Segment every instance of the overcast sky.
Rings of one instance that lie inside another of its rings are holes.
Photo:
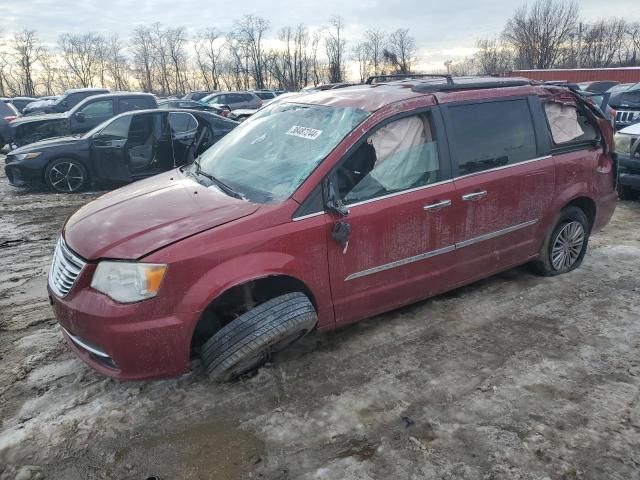
[[[500,30],[516,8],[527,2],[523,0],[315,0],[239,0],[235,1],[203,0],[0,0],[0,29],[6,33],[27,28],[37,30],[44,41],[54,43],[59,34],[92,31],[106,34],[117,33],[124,38],[136,25],[148,25],[157,21],[167,25],[186,27],[192,32],[208,27],[215,27],[223,31],[231,29],[234,19],[250,13],[266,17],[271,23],[271,35],[276,36],[280,27],[302,23],[311,28],[322,26],[333,14],[341,14],[346,24],[346,37],[351,45],[357,42],[366,28],[380,28],[390,31],[400,28],[409,28],[417,43],[422,64],[432,67],[439,66],[448,58],[460,58],[472,53],[476,38],[492,35]],[[629,20],[640,20],[639,0],[580,0],[581,16],[588,21],[610,16],[622,16]]]

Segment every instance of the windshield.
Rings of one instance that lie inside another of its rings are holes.
[[[246,199],[260,203],[278,203],[289,197],[318,165],[338,144],[341,140],[370,114],[366,111],[355,108],[339,108],[324,106],[287,103],[277,103],[265,107],[226,136],[203,154],[199,160],[201,171],[223,182]]]

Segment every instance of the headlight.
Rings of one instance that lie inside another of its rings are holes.
[[[633,138],[631,135],[624,134],[620,133],[616,133],[614,137],[614,141],[615,147],[614,149],[615,153],[626,156],[630,156],[631,152],[631,145]]]
[[[29,153],[25,153],[21,154],[13,155],[13,158],[18,161],[35,158],[42,154],[40,153],[42,152],[33,152]]]
[[[103,293],[116,301],[123,303],[131,303],[155,297],[158,292],[167,269],[167,265],[130,262],[102,261],[98,265],[92,279],[91,287]]]

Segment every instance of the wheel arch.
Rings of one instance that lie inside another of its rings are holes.
[[[225,309],[239,306],[239,302],[250,302],[247,297],[248,293],[252,294],[251,298],[257,301],[254,305],[242,304],[247,307],[247,311],[259,304],[276,297],[293,292],[302,292],[308,297],[314,308],[318,312],[318,305],[316,296],[310,287],[303,281],[298,278],[287,273],[277,272],[271,272],[238,280],[217,291],[201,312],[191,330],[191,337],[190,352],[192,353],[217,331],[231,321],[225,315]]]
[[[85,169],[87,173],[87,181],[89,184],[92,180],[93,173],[88,162],[84,159],[78,155],[73,153],[71,154],[63,154],[54,156],[45,163],[42,168],[42,180],[45,185],[47,185],[46,177],[46,173],[48,168],[54,161],[59,160],[69,159],[77,161],[82,164]]]
[[[589,227],[590,231],[593,227],[596,219],[597,208],[596,203],[591,197],[585,195],[574,198],[565,204],[562,208],[562,210],[570,206],[574,206],[581,209],[585,214],[589,222]]]

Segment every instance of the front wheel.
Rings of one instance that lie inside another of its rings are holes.
[[[546,239],[539,259],[531,263],[534,272],[544,276],[553,276],[569,272],[580,266],[586,253],[591,225],[582,209],[572,206],[563,209],[555,226]]]
[[[74,159],[68,159],[64,158],[52,161],[45,170],[45,182],[50,189],[56,192],[63,193],[72,193],[79,192],[85,189],[88,184],[88,174],[87,170],[82,163]]]
[[[301,338],[314,328],[317,321],[317,316],[314,308],[307,296],[300,292],[294,292],[277,297],[257,306],[226,325],[205,342],[201,351],[201,359],[210,378],[217,381],[229,381],[262,365],[272,354],[285,348]]]

